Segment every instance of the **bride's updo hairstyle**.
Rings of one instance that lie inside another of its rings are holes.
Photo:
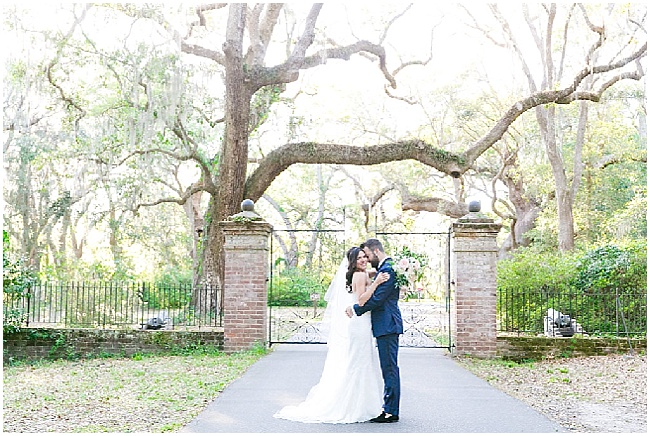
[[[357,260],[359,253],[362,250],[358,247],[353,247],[348,250],[346,255],[348,262],[348,269],[346,275],[346,288],[349,294],[353,291],[351,285],[353,276],[356,271],[357,264]]]

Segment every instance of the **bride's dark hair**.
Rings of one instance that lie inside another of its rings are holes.
[[[346,275],[346,288],[349,294],[352,292],[351,282],[352,284],[352,278],[356,270],[357,264],[356,266],[358,256],[361,249],[358,247],[351,247],[346,254],[348,262],[348,269]]]

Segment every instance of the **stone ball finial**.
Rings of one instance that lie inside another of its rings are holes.
[[[480,201],[476,200],[472,201],[470,201],[469,206],[469,212],[480,212],[481,208],[481,204]]]
[[[246,199],[242,201],[241,206],[242,211],[247,212],[254,212],[254,203],[253,201],[249,199]]]

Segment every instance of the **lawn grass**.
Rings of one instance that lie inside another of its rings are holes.
[[[138,355],[133,358],[102,358],[74,361],[43,361],[5,367],[3,373],[3,432],[165,432],[176,431],[189,422],[230,383],[239,377],[255,362],[267,352],[263,348],[252,351],[227,355],[216,351],[197,351],[183,355],[145,356]]]

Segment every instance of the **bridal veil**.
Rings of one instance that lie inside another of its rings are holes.
[[[297,405],[286,406],[273,417],[308,423],[348,423],[365,421],[375,416],[381,409],[383,384],[380,372],[377,354],[372,336],[369,316],[349,318],[345,313],[345,308],[355,303],[354,295],[346,289],[346,276],[348,261],[344,259],[334,277],[325,296],[327,305],[321,325],[321,334],[327,338],[327,354],[319,383],[312,387],[304,401]]]

